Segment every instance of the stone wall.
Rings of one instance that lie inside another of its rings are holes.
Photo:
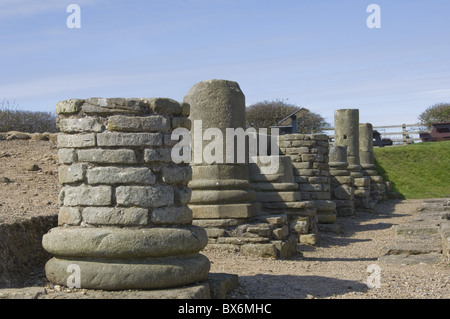
[[[187,186],[192,174],[189,164],[171,162],[171,150],[175,142],[171,138],[171,132],[176,128],[188,124],[189,105],[165,98],[145,99],[111,99],[92,98],[84,100],[73,99],[59,102],[56,107],[61,132],[58,136],[59,179],[63,187],[60,194],[59,226],[53,229],[43,237],[43,247],[55,256],[46,263],[46,273],[50,282],[67,286],[68,268],[72,263],[80,267],[81,287],[89,289],[120,290],[125,289],[151,289],[175,287],[204,280],[209,272],[209,260],[198,252],[207,245],[207,237],[204,229],[192,225],[192,213],[187,204],[190,197],[190,190]]]
[[[314,215],[311,215],[309,220],[311,227],[309,231],[312,234],[316,232],[315,227],[325,231],[328,230],[338,231],[335,226],[328,226],[335,223],[336,219],[336,204],[331,199],[330,186],[329,157],[329,147],[328,136],[324,134],[288,134],[280,137],[280,152],[290,157],[293,166],[294,180],[298,183],[302,201],[308,201],[316,211]]]

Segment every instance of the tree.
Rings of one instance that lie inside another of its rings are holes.
[[[268,128],[271,126],[277,126],[278,122],[298,110],[298,106],[288,103],[284,100],[277,100],[260,102],[250,105],[246,110],[247,127],[255,127],[256,129],[263,128]],[[298,119],[298,133],[309,134],[318,132],[331,127],[331,125],[320,115],[310,111]]]
[[[450,122],[450,103],[439,103],[434,105],[427,108],[424,112],[420,114],[419,118],[418,118],[421,124],[431,129],[433,123],[435,123]]]

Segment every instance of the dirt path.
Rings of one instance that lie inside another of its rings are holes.
[[[450,298],[450,265],[443,260],[438,263],[428,264],[422,263],[410,265],[395,264],[379,261],[378,258],[386,253],[386,248],[395,238],[392,226],[405,223],[416,214],[421,201],[408,200],[406,201],[391,201],[378,205],[376,214],[363,213],[355,217],[339,218],[343,230],[341,234],[322,233],[319,245],[315,247],[302,247],[302,256],[293,260],[271,260],[216,251],[207,251],[206,254],[212,262],[212,272],[225,272],[238,274],[242,286],[239,292],[234,294],[234,298],[267,298],[271,299],[312,298],[354,299],[361,298],[370,299],[379,298],[398,299],[411,298],[415,299],[426,298]],[[368,265],[376,265],[380,271],[380,288],[370,289],[367,285],[368,276],[376,274],[367,272]]]

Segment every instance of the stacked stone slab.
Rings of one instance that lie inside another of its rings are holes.
[[[279,227],[272,229],[272,243],[276,240],[281,240],[277,244],[282,254],[288,257],[293,255],[297,250],[297,243],[307,241],[309,233],[311,233],[310,226],[314,227],[315,223],[310,222],[310,212],[306,209],[296,209],[300,204],[301,198],[298,186],[294,179],[292,162],[289,156],[278,156],[279,163],[278,170],[272,174],[266,173],[260,168],[266,166],[260,161],[250,164],[250,175],[251,187],[256,193],[256,200],[261,203],[262,211],[267,214],[258,219],[271,224],[276,220],[283,221],[283,224]]]
[[[373,151],[373,129],[372,124],[368,123],[362,123],[359,127],[360,149],[359,153],[360,157],[360,162],[362,167],[362,171],[365,176],[369,177],[370,183],[370,196],[372,200],[371,206],[372,205],[377,202],[383,201],[387,199],[386,186],[384,181],[382,177],[378,175],[376,169]]]
[[[192,173],[188,164],[174,164],[170,155],[174,143],[170,134],[176,127],[188,126],[189,105],[165,98],[144,99],[102,98],[90,98],[85,100],[73,99],[60,102],[55,106],[61,132],[58,136],[59,177],[62,187],[59,198],[60,202],[59,225],[43,236],[43,247],[55,256],[46,263],[46,277],[55,284],[66,285],[74,265],[80,269],[79,277],[81,288],[109,290],[136,289],[155,289],[182,286],[204,280],[208,274],[210,266],[209,259],[198,253],[208,244],[205,230],[192,224],[192,213],[188,206],[190,191],[187,185]]]
[[[348,171],[347,152],[347,147],[340,145],[334,145],[330,147],[329,156],[330,180],[331,193],[332,199],[336,204],[337,216],[351,216],[355,215],[353,186],[354,182],[349,170]]]
[[[276,258],[280,255],[279,247],[272,243],[271,239],[283,239],[287,237],[280,231],[287,222],[281,218],[266,220],[255,218],[261,215],[261,205],[256,200],[256,192],[250,188],[248,153],[246,153],[244,162],[237,162],[237,153],[233,154],[235,161],[225,162],[226,147],[225,139],[228,129],[245,128],[246,124],[245,109],[245,97],[237,82],[216,79],[198,83],[192,87],[183,100],[190,104],[191,110],[190,119],[193,124],[191,132],[194,157],[191,163],[193,177],[189,185],[192,190],[192,194],[189,206],[193,211],[194,224],[204,227],[208,235],[209,241],[209,247],[226,248],[236,251],[242,251],[247,253]],[[223,140],[223,152],[224,158],[222,162],[207,162],[204,157],[200,162],[196,156],[203,153],[208,145],[208,141],[201,142],[197,137],[202,137],[207,129],[218,129],[222,132]],[[201,132],[196,130],[200,127],[201,123]],[[239,148],[235,145],[236,153]]]
[[[322,225],[334,224],[336,220],[336,204],[331,199],[330,189],[329,158],[329,147],[328,136],[324,134],[288,134],[280,137],[280,149],[282,153],[290,157],[292,162],[295,180],[299,185],[302,200],[306,201],[305,205],[311,205],[316,209],[316,214],[310,214],[310,219],[311,231],[313,231],[316,225],[316,220],[321,225],[321,229],[326,230],[331,228]],[[313,212],[308,206],[305,210]]]
[[[350,173],[354,180],[354,199],[355,209],[360,210],[369,210],[373,209],[370,194],[370,179],[362,174],[362,167],[360,163],[359,130],[359,109],[341,109],[335,111],[335,145],[346,146],[347,148],[347,160]]]

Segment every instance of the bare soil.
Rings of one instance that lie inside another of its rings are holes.
[[[394,264],[377,259],[386,253],[386,249],[395,238],[392,226],[406,223],[413,218],[421,204],[421,200],[392,200],[377,205],[375,214],[361,213],[354,217],[337,218],[342,227],[341,234],[320,233],[320,240],[317,246],[302,246],[298,257],[288,260],[277,260],[247,256],[236,253],[206,248],[203,252],[211,261],[211,272],[238,274],[241,287],[230,294],[228,298],[263,299],[321,298],[342,299],[373,299],[377,298],[392,299],[427,299],[450,298],[450,263],[444,259],[434,263]],[[58,214],[58,196],[59,192],[57,154],[56,143],[51,141],[14,140],[12,141],[0,141],[0,224],[8,224],[29,219],[34,216],[53,215]],[[376,265],[380,271],[380,288],[368,288],[367,281],[369,276],[374,274],[367,271],[369,265]],[[55,290],[40,274],[30,285],[45,287],[48,294]],[[30,170],[33,164],[38,166]]]

